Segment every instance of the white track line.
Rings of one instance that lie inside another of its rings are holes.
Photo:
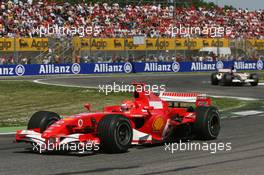
[[[143,77],[149,76],[153,77],[152,76],[156,77],[156,76],[160,77],[161,76],[181,76],[183,75],[192,76],[194,75],[190,73],[190,74],[179,73],[175,74],[171,73],[165,74],[160,73],[162,74],[151,74],[153,75],[149,74],[150,75],[146,74],[142,74],[141,73],[137,74],[127,74],[123,75],[117,74],[99,75],[88,75],[88,76],[84,74],[79,76],[73,77],[76,78],[85,78],[83,77],[87,78],[91,77],[92,78],[98,78],[102,77],[104,78],[109,77],[113,78],[111,77],[140,77],[144,76]],[[69,77],[64,76],[62,77],[58,77],[59,78],[68,78],[73,76],[67,76]],[[196,74],[199,75],[207,75],[205,74]],[[54,77],[54,78],[58,78],[56,77]]]
[[[233,114],[243,116],[248,116],[251,115],[249,116],[256,115],[263,114],[263,111],[251,110],[243,110],[245,111],[233,112]]]
[[[15,132],[9,132],[5,133],[0,133],[0,135],[13,135],[17,133]]]
[[[61,86],[64,87],[72,87],[83,88],[98,89],[98,87],[92,86],[84,86],[72,85],[68,85],[56,83],[50,83],[41,81],[46,79],[37,79],[32,81],[35,83],[47,85]],[[260,99],[254,98],[241,97],[231,96],[221,96],[213,95],[210,97],[219,98],[228,98],[241,100],[250,101],[258,100]]]
[[[219,98],[225,98],[236,99],[240,100],[249,101],[259,100],[261,99],[253,98],[242,97],[230,96],[217,96],[213,95],[210,97]]]
[[[83,88],[89,88],[96,89],[99,87],[89,86],[85,86],[71,85],[67,85],[55,83],[49,83],[40,81],[44,79],[37,79],[32,81],[35,83],[46,85],[60,86],[64,87],[68,87]]]
[[[102,78],[111,77],[144,77],[149,76],[153,77],[168,76],[180,76],[184,75],[189,76],[193,76],[195,72],[185,73],[164,73],[154,72],[154,74],[148,73],[143,73],[127,74],[123,73],[123,74],[116,73],[108,74],[99,74],[95,75],[87,74],[78,74],[78,76],[75,76],[71,74],[69,75],[66,74],[58,76],[59,75],[44,75],[42,78],[44,79],[49,77],[54,79],[59,78],[73,78],[71,77],[78,78],[89,78],[89,77],[93,78],[97,78],[104,77]],[[205,72],[197,72],[199,73],[194,75],[206,75],[210,73]],[[24,76],[27,77],[31,77],[29,76]],[[35,76],[30,76],[33,77],[37,77]]]

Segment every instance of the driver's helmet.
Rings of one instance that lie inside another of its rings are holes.
[[[128,101],[124,101],[121,106],[121,111],[123,112],[128,111],[134,107],[134,103],[132,101],[126,100]]]
[[[233,73],[234,72],[235,74],[236,70],[234,64],[231,68],[231,72]]]

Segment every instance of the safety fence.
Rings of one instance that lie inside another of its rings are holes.
[[[48,64],[84,63],[93,62],[121,62],[132,61],[137,62],[142,61],[146,62],[157,61],[162,61],[166,62],[171,61],[201,61],[216,60],[212,58],[217,56],[217,60],[229,60],[240,59],[245,60],[264,59],[264,40],[254,39],[237,39],[215,38],[147,38],[138,36],[133,38],[96,38],[66,37],[56,38],[52,37],[46,38],[0,38],[0,64]],[[207,47],[207,52],[200,52],[200,49]],[[211,47],[212,51],[208,52]],[[225,49],[221,52],[221,48]]]
[[[261,60],[256,61],[227,61],[205,62],[136,62],[114,63],[85,63],[77,64],[79,63],[69,64],[35,64],[21,65],[23,64],[15,65],[0,65],[0,76],[17,76],[40,75],[65,74],[98,74],[121,73],[133,73],[156,72],[186,72],[209,71],[215,71],[219,69],[226,68],[230,68],[233,66],[238,70],[263,70],[264,66],[264,62]]]

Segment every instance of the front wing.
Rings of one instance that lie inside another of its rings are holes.
[[[98,145],[100,145],[100,140],[98,137],[94,137],[93,135],[79,133],[71,134],[66,136],[62,136],[57,138],[50,138],[46,139],[42,137],[42,134],[33,130],[18,130],[16,134],[16,142],[25,142],[30,143],[34,145],[38,145],[42,150],[43,151],[53,151],[45,148],[49,148],[49,144],[55,144],[55,145],[54,150],[61,150],[59,149],[55,149],[56,148],[61,148],[65,146],[66,145],[76,144],[91,143]],[[141,144],[162,142],[162,140],[153,138],[151,134],[149,134],[133,129],[133,134],[132,145],[137,145]],[[59,138],[64,138],[62,139]]]

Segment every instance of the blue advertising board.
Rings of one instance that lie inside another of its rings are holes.
[[[211,71],[215,71],[219,69],[226,68],[230,68],[233,66],[238,70],[264,70],[264,62],[261,60],[257,61],[227,61],[205,62],[138,62],[114,63],[84,63],[78,64],[79,63],[70,64],[44,64],[12,65],[0,65],[0,76],[16,76],[39,75],[64,74],[96,74],[119,73],[133,73],[156,72],[190,72]]]

